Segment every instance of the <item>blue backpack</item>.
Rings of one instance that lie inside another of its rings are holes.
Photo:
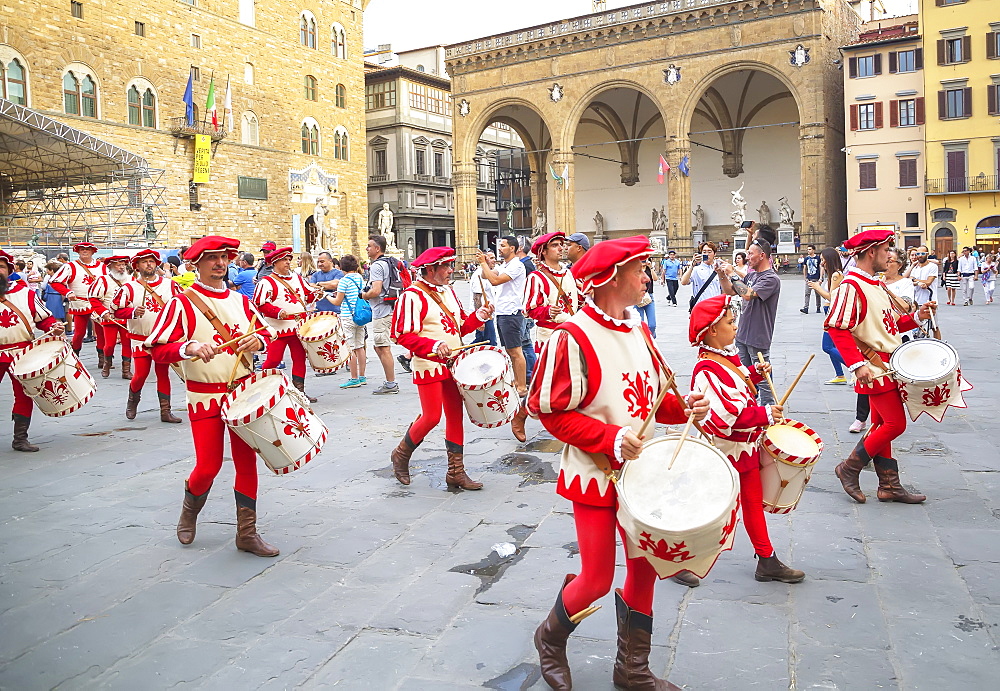
[[[356,325],[363,326],[371,322],[373,318],[373,313],[370,305],[364,298],[360,297],[361,289],[361,285],[357,288],[359,292],[351,309],[352,320]]]

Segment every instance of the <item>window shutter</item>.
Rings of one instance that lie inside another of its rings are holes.
[[[967,35],[962,37],[962,63],[971,61],[971,35]]]
[[[942,90],[938,92],[938,97],[939,119],[946,119],[947,113],[946,91]]]
[[[917,47],[914,51],[914,66],[917,71],[923,69],[923,59],[922,48]]]
[[[998,115],[998,92],[1000,92],[1000,86],[996,85],[988,85],[987,89],[988,101],[988,115]]]
[[[897,51],[891,51],[888,53],[889,63],[889,73],[895,73],[898,71],[897,66]]]
[[[972,117],[972,87],[968,87],[963,89],[963,94],[964,106],[965,110],[964,115],[966,117]]]
[[[849,60],[849,78],[857,78],[857,58],[852,56]]]
[[[880,100],[874,103],[874,124],[876,129],[883,128],[883,104]]]
[[[890,127],[899,127],[899,113],[898,100],[890,100]]]
[[[946,65],[946,48],[945,41],[942,39],[937,41],[937,59],[938,65]]]
[[[850,107],[850,128],[853,132],[858,130],[858,105],[853,103]]]
[[[939,7],[944,5],[945,4],[945,0],[935,0],[935,5]]]
[[[997,32],[990,32],[986,34],[986,48],[987,58],[997,58]]]
[[[874,72],[875,75],[880,75],[882,72],[882,55],[879,53],[877,53],[873,56]]]
[[[919,97],[915,99],[915,125],[923,125],[925,122],[925,106],[923,97]]]

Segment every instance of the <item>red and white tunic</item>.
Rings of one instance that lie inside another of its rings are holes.
[[[98,277],[106,274],[106,267],[102,262],[98,261],[90,265],[85,265],[79,260],[74,260],[65,264],[55,274],[50,282],[50,286],[62,295],[72,292],[76,296],[68,301],[68,311],[71,315],[84,314],[90,314],[92,310],[88,297],[90,286],[96,281]]]
[[[255,288],[253,302],[279,338],[295,335],[299,323],[294,319],[278,319],[278,314],[283,310],[287,313],[297,314],[307,312],[307,306],[316,302],[318,296],[299,274],[293,273],[289,275],[279,276],[273,273],[261,278]]]
[[[47,331],[56,324],[56,320],[47,309],[35,291],[29,288],[25,281],[13,281],[3,298],[9,305],[0,302],[0,363],[10,363],[16,353],[35,339],[34,330],[35,325],[43,331]],[[34,324],[24,324],[17,310],[27,318],[32,320]],[[17,311],[10,309],[11,304],[16,307]]]
[[[191,341],[219,345],[229,340],[217,331],[206,316],[195,306],[186,294],[182,293],[170,299],[154,323],[150,334],[143,343],[143,347],[151,351],[154,361],[167,363],[180,362],[186,382],[188,407],[192,420],[212,417],[219,414],[221,397],[227,392],[231,374],[235,368],[234,382],[251,374],[252,359],[248,353],[241,358],[235,354],[236,344],[228,346],[208,363],[188,360],[185,354],[186,347]],[[235,337],[267,325],[252,303],[241,293],[224,289],[217,290],[196,282],[191,288]],[[273,331],[269,328],[256,334],[267,347],[274,336]]]
[[[692,390],[701,391],[708,387],[705,394],[710,404],[710,411],[701,424],[706,431],[714,437],[713,444],[727,456],[738,472],[751,470],[759,465],[759,439],[765,428],[773,423],[769,408],[758,404],[750,386],[731,369],[707,356],[710,351],[703,347],[700,352],[692,374]],[[727,360],[755,385],[764,379],[762,375],[741,365],[736,351],[723,353],[716,352],[716,356]]]
[[[173,297],[182,293],[184,289],[176,282],[157,275],[156,280],[146,283],[150,290],[159,297],[160,302],[148,292],[138,280],[126,281],[115,294],[112,301],[112,308],[117,319],[125,319],[129,337],[136,341],[144,341],[152,331],[153,326],[159,316],[165,309],[166,303]],[[137,307],[142,307],[146,310],[141,317],[134,317],[134,312]]]
[[[850,269],[846,277],[832,295],[831,307],[824,326],[851,372],[866,364],[872,367],[874,375],[888,371],[888,363],[892,352],[902,344],[901,334],[918,326],[912,314],[902,314],[891,300],[888,290],[882,281],[855,267]],[[889,376],[874,380],[872,386],[865,386],[858,382],[854,385],[856,392],[867,394],[880,393],[897,388],[897,382]],[[860,350],[861,346],[867,346],[877,352],[883,364],[881,368],[867,360]]]
[[[461,337],[480,328],[483,323],[475,313],[470,314],[464,311],[455,291],[451,286],[437,286],[418,279],[400,295],[395,305],[392,320],[392,337],[398,345],[412,352],[414,356],[411,362],[414,384],[419,384],[450,379],[451,374],[446,361],[433,353],[441,341],[454,350],[462,345]],[[436,295],[451,314],[447,314],[430,294]]]
[[[102,324],[116,323],[112,321],[114,309],[112,303],[116,293],[124,284],[109,273],[98,276],[89,287],[87,295],[93,314],[100,319]]]
[[[536,322],[535,350],[540,353],[542,345],[547,342],[558,325],[567,321],[576,312],[579,302],[577,284],[569,268],[564,268],[559,271],[554,271],[542,262],[528,277],[525,290],[525,308],[528,316]],[[549,307],[559,307],[560,311],[554,319],[550,317]],[[562,289],[562,297],[557,286]]]
[[[588,298],[583,309],[557,328],[543,349],[535,368],[528,399],[528,408],[557,439],[567,442],[562,454],[557,493],[570,500],[596,506],[615,506],[616,490],[598,466],[599,455],[606,456],[613,470],[621,467],[620,448],[625,432],[630,429],[636,434],[649,414],[661,387],[667,385],[668,374],[650,352],[649,333],[635,309],[629,308],[627,320],[619,320],[606,315]],[[673,424],[686,422],[682,405],[675,397],[667,395],[656,414],[657,422]],[[649,427],[645,437],[651,437],[653,429]]]

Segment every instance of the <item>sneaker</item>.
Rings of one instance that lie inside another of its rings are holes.
[[[283,362],[282,362],[278,364],[276,369],[282,370],[286,368],[286,364]]]
[[[858,420],[855,420],[849,428],[849,433],[860,433],[864,431],[867,426],[866,422]]]
[[[837,376],[825,382],[826,385],[847,385],[847,380],[845,376],[841,375],[842,376]]]
[[[355,378],[349,378],[345,383],[341,384],[339,388],[343,389],[354,388],[360,387],[362,385],[359,379]]]
[[[393,394],[398,394],[399,390],[398,384],[394,382],[383,382],[383,384],[372,392],[374,395]]]
[[[803,308],[799,310],[799,311],[804,314],[808,314],[809,312],[808,308]]]
[[[367,384],[367,380],[366,376],[359,376],[357,379],[361,385],[365,385]]]
[[[396,358],[406,373],[410,373],[412,372],[410,364],[410,360],[403,355],[400,355]]]

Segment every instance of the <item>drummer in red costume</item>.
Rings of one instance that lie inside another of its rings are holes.
[[[770,541],[763,509],[763,491],[760,474],[760,438],[766,428],[782,417],[781,405],[762,406],[757,403],[756,386],[770,370],[770,364],[756,365],[753,373],[742,365],[735,349],[736,319],[731,307],[732,296],[720,295],[700,301],[692,311],[689,324],[689,339],[692,345],[699,347],[698,359],[692,374],[692,390],[705,390],[711,409],[703,424],[704,430],[714,438],[710,441],[724,453],[739,473],[740,483],[740,502],[744,525],[754,547],[758,562],[754,578],[759,581],[801,582],[805,576],[804,572],[790,568],[778,560]]]
[[[298,320],[305,317],[309,306],[318,301],[318,295],[291,267],[294,252],[290,246],[274,250],[265,256],[265,261],[273,267],[273,272],[259,279],[255,289],[253,301],[277,335],[268,348],[266,360],[262,366],[263,369],[276,368],[282,361],[286,346],[290,352],[292,363],[292,384],[303,393],[306,370],[306,355],[304,347],[297,334]],[[308,397],[309,402],[317,402],[316,398]]]
[[[528,406],[549,432],[565,443],[556,492],[573,502],[582,573],[567,575],[552,611],[534,634],[544,680],[554,689],[571,689],[572,681],[566,654],[567,639],[581,619],[593,612],[591,603],[610,592],[616,565],[617,495],[614,485],[599,465],[620,469],[622,462],[639,457],[643,441],[636,434],[651,411],[661,387],[669,385],[672,374],[653,344],[648,331],[634,307],[645,291],[648,280],[642,262],[654,252],[645,237],[637,236],[598,243],[572,267],[585,292],[591,293],[582,309],[558,327],[541,352],[529,392]],[[678,689],[675,685],[655,677],[649,669],[648,658],[651,646],[653,593],[658,574],[645,558],[627,558],[624,590],[615,590],[618,625],[618,653],[614,668],[614,684],[625,689]],[[704,419],[709,405],[700,393],[692,393],[683,404],[669,394],[655,414],[656,421],[669,424],[685,422],[691,406],[696,420]]]
[[[61,336],[64,332],[64,325],[52,316],[35,292],[21,279],[10,284],[7,277],[15,271],[14,257],[0,249],[0,380],[9,373],[14,354],[34,340],[34,328],[38,328],[50,335]],[[25,452],[37,452],[39,448],[29,443],[28,434],[33,406],[33,400],[25,394],[19,381],[10,375],[13,397],[12,417],[14,430],[12,444],[14,450]]]
[[[178,541],[189,545],[195,538],[197,517],[222,466],[226,427],[220,415],[220,401],[231,388],[252,373],[252,352],[266,349],[273,337],[273,332],[247,297],[226,287],[228,264],[237,253],[240,241],[219,236],[207,236],[194,243],[183,256],[197,267],[198,278],[192,287],[168,301],[143,346],[151,351],[153,360],[160,363],[182,362],[187,388],[188,411],[195,447],[196,465],[185,484],[185,496],[177,530]],[[265,542],[256,531],[256,503],[258,479],[255,451],[230,429],[231,454],[235,468],[235,495],[237,518],[236,548],[263,557],[277,557],[279,550]],[[241,338],[234,346],[218,347],[234,338]]]
[[[577,283],[571,271],[560,263],[565,253],[564,232],[556,231],[541,236],[534,242],[531,249],[538,259],[536,270],[528,276],[525,291],[525,312],[536,324],[535,349],[538,354],[557,326],[566,321],[574,314],[579,304]],[[514,435],[519,441],[527,441],[524,425],[528,415],[526,407],[522,405],[511,424]]]
[[[394,475],[402,485],[410,485],[409,461],[415,449],[439,422],[443,411],[446,423],[445,442],[447,453],[447,471],[445,479],[447,486],[479,491],[484,485],[469,478],[464,467],[464,403],[448,366],[453,350],[462,345],[461,337],[479,329],[493,314],[493,305],[481,307],[473,314],[465,313],[453,288],[449,285],[456,258],[455,250],[447,247],[435,247],[423,252],[410,265],[420,271],[418,279],[401,294],[395,306],[392,321],[392,336],[397,344],[413,353],[411,366],[421,405],[421,412],[391,455]]]
[[[856,262],[833,295],[825,327],[847,366],[857,378],[855,389],[858,394],[867,394],[871,405],[872,425],[867,435],[835,470],[847,494],[861,504],[867,500],[860,487],[860,472],[872,459],[879,482],[877,496],[880,501],[919,503],[926,499],[926,495],[909,493],[900,483],[897,459],[892,456],[891,443],[906,430],[906,417],[898,383],[890,376],[874,379],[879,374],[889,370],[888,364],[892,351],[902,344],[901,334],[917,327],[919,322],[928,320],[936,307],[936,301],[925,302],[915,313],[904,314],[895,306],[888,289],[875,274],[886,270],[893,238],[892,229],[864,231],[848,239],[844,244]]]
[[[157,394],[162,422],[179,424],[182,420],[171,413],[169,365],[159,362],[153,364],[150,353],[140,346],[149,335],[156,320],[165,308],[166,302],[183,291],[178,283],[160,276],[157,270],[160,264],[160,257],[157,251],[148,248],[140,251],[131,258],[131,264],[136,276],[122,285],[113,298],[112,305],[115,318],[126,320],[127,336],[131,341],[135,370],[131,379],[125,415],[130,420],[136,417],[142,389],[149,374],[151,367],[155,368]]]
[[[92,307],[88,299],[89,288],[105,271],[105,266],[101,261],[92,259],[98,248],[90,242],[81,242],[73,246],[72,250],[78,254],[78,258],[65,264],[52,278],[50,285],[53,289],[68,299],[68,313],[73,319],[72,349],[78,356],[91,319]],[[104,336],[102,327],[96,321],[93,326],[98,356],[98,365],[103,369],[104,357]]]
[[[95,326],[99,325],[104,336],[103,352],[104,356],[101,373],[103,378],[108,378],[113,367],[113,355],[116,343],[120,341],[122,354],[122,379],[131,379],[131,349],[125,328],[113,317],[112,298],[130,276],[126,271],[129,257],[122,255],[113,255],[103,259],[105,273],[97,278],[89,287],[87,295],[95,320]]]

